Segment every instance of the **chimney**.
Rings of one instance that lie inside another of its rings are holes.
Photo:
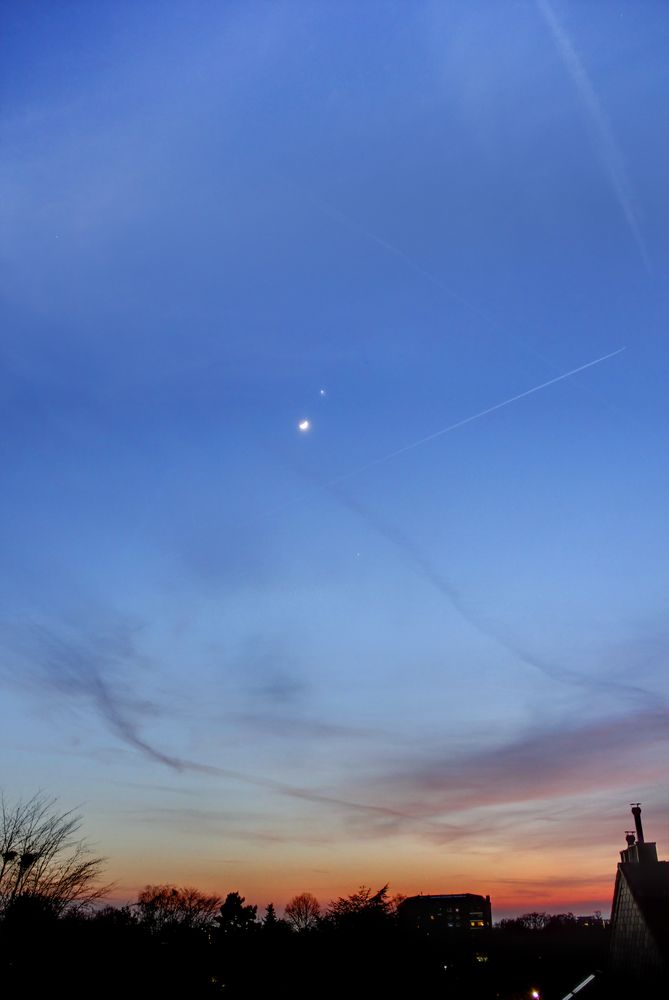
[[[626,831],[625,836],[627,848],[621,852],[621,862],[626,863],[638,864],[657,863],[657,854],[656,843],[645,843],[641,819],[641,808],[640,803],[631,803],[631,810],[635,821],[636,835],[631,831]]]

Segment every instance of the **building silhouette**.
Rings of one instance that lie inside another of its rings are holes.
[[[626,832],[627,847],[621,851],[621,860],[617,867],[611,918],[610,974],[620,983],[627,983],[636,987],[666,985],[669,980],[669,861],[658,861],[656,844],[644,840],[640,803],[631,805],[636,830]]]
[[[441,934],[451,931],[481,932],[492,927],[490,895],[484,896],[469,893],[444,895],[422,895],[407,897],[398,905],[398,916],[402,924],[428,934]]]

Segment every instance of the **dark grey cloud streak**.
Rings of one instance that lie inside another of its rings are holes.
[[[74,634],[67,628],[58,629],[35,621],[1,627],[6,650],[6,676],[20,686],[27,686],[63,696],[66,700],[88,702],[121,740],[154,761],[172,767],[176,764],[175,759],[152,746],[139,734],[140,719],[159,714],[158,706],[138,699],[129,692],[123,673],[131,663],[135,670],[143,663],[135,641],[136,626],[120,621],[101,631],[89,633],[83,625],[76,628]]]
[[[571,798],[624,783],[628,785],[632,798],[634,789],[661,780],[669,734],[669,711],[642,710],[624,717],[610,717],[592,723],[536,728],[504,744],[471,753],[458,753],[451,750],[425,750],[409,762],[399,757],[388,761],[385,771],[377,773],[364,787],[377,798],[414,817],[415,827],[426,837],[437,842],[448,841],[451,832],[439,830],[435,822],[439,816],[456,816],[472,809],[488,810],[483,821],[477,820],[476,834],[503,833],[505,828],[511,828],[519,821],[509,811],[513,805],[520,807],[555,797]],[[564,822],[557,822],[557,836],[564,842]],[[362,782],[352,784],[349,791],[360,794]],[[655,752],[655,765],[648,763],[649,747]],[[554,808],[544,815],[547,822],[554,819]],[[555,839],[547,828],[545,839],[549,843]],[[372,817],[375,833],[382,832]],[[644,756],[644,765],[640,768],[639,753]],[[598,821],[602,821],[602,810],[597,808]],[[429,820],[428,825],[421,827],[420,819]],[[458,829],[465,828],[463,818]],[[504,805],[504,814],[497,810]],[[361,816],[360,824],[368,822]]]
[[[127,682],[122,671],[140,664],[142,660],[132,638],[137,628],[122,622],[97,633],[87,633],[83,627],[73,633],[32,621],[18,624],[0,626],[0,632],[5,648],[5,677],[15,685],[62,696],[69,702],[84,702],[92,706],[114,734],[123,742],[154,762],[178,772],[193,773],[228,779],[297,799],[355,812],[369,813],[402,821],[412,818],[392,808],[355,801],[236,770],[200,762],[162,751],[141,735],[141,720],[163,712],[160,706],[132,697],[127,691]],[[323,730],[317,727],[318,735],[323,735]]]

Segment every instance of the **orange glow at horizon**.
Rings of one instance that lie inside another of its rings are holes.
[[[396,857],[338,860],[329,868],[295,856],[278,858],[267,855],[263,858],[241,858],[212,863],[210,859],[156,858],[132,858],[110,874],[118,881],[109,901],[117,903],[133,902],[143,885],[164,883],[195,886],[203,891],[224,896],[231,891],[239,891],[248,902],[258,904],[260,914],[270,900],[281,910],[292,896],[303,891],[310,891],[324,907],[333,899],[350,894],[363,884],[375,889],[388,883],[391,895],[407,895],[469,892],[491,896],[494,919],[532,911],[591,913],[597,909],[608,915],[613,891],[616,859],[612,859],[609,871],[602,871],[601,859],[595,876],[587,872],[588,864],[577,870],[546,856],[534,857],[531,867],[520,857],[501,874],[499,858],[474,867],[471,856],[465,872],[442,862],[422,865],[415,859]]]

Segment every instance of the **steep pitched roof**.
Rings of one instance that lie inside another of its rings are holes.
[[[636,904],[661,955],[666,953],[669,942],[669,862],[657,862],[649,864],[622,863],[618,866],[620,874],[624,877]],[[616,890],[616,900],[619,895]]]

